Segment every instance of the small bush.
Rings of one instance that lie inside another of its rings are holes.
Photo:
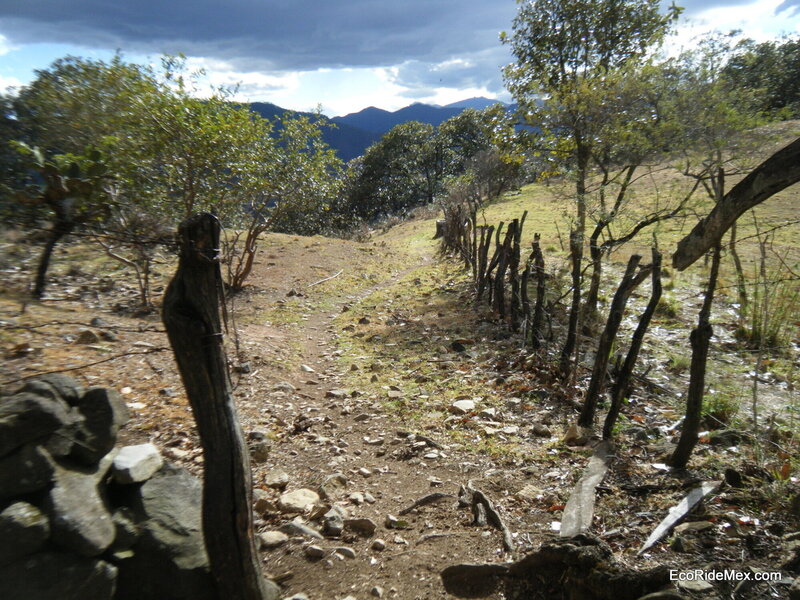
[[[680,304],[674,296],[669,294],[663,294],[660,299],[655,310],[655,314],[660,317],[671,319],[677,318],[679,314]]]
[[[797,324],[800,320],[800,286],[796,280],[790,277],[784,277],[785,273],[781,270],[771,275],[770,280],[764,281],[762,277],[757,278],[751,297],[743,312],[743,318],[736,332],[736,337],[746,343],[749,348],[779,351],[788,347],[797,331]]]
[[[670,354],[669,353],[666,367],[668,371],[677,374],[683,373],[689,369],[690,365],[690,358],[684,355]]]
[[[704,400],[702,414],[702,421],[705,427],[709,429],[719,429],[728,426],[739,411],[739,400],[730,395],[722,393],[718,393],[707,396]]]

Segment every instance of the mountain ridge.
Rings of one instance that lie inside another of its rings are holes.
[[[389,111],[372,106],[346,115],[329,118],[312,113],[290,110],[268,102],[250,102],[250,109],[268,119],[272,120],[286,113],[306,116],[316,121],[321,118],[337,126],[323,128],[323,138],[328,145],[335,149],[342,160],[348,161],[364,154],[367,148],[392,128],[400,124],[412,121],[418,121],[436,126],[470,108],[479,110],[497,103],[509,106],[505,103],[480,97],[475,97],[452,103],[445,106],[438,106],[417,102],[394,111]]]

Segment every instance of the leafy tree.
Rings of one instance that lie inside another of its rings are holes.
[[[227,286],[234,291],[240,290],[252,270],[260,235],[268,230],[298,233],[310,235],[341,227],[336,211],[332,210],[332,204],[339,195],[342,183],[341,173],[343,166],[336,154],[322,139],[321,121],[302,117],[284,116],[277,121],[275,134],[267,122],[262,123],[263,130],[256,141],[254,159],[257,167],[245,173],[239,184],[239,198],[243,208],[244,229],[232,232],[226,242]]]
[[[114,177],[114,197],[118,210],[97,214],[96,225],[106,217],[112,217],[99,228],[97,238],[104,240],[105,250],[129,266],[134,266],[144,285],[141,298],[148,305],[147,276],[154,238],[132,236],[131,223],[142,225],[158,221],[168,225],[197,211],[213,211],[228,225],[248,224],[307,233],[320,231],[328,215],[325,209],[337,192],[340,162],[323,142],[319,127],[307,119],[282,119],[274,126],[244,106],[230,101],[230,89],[213,89],[209,98],[196,98],[198,74],[187,72],[182,57],[164,57],[159,74],[149,68],[124,63],[119,56],[108,63],[74,58],[57,60],[50,69],[38,72],[35,82],[22,90],[13,105],[24,136],[40,145],[77,156],[91,148],[102,149],[110,175]],[[123,257],[121,247],[132,253]],[[246,245],[254,248],[255,238]]]
[[[674,61],[680,83],[674,97],[678,110],[692,114],[693,118],[682,123],[681,134],[683,145],[680,167],[683,174],[693,180],[715,207],[713,213],[730,197],[726,185],[731,176],[742,176],[754,168],[759,147],[763,147],[765,139],[756,126],[764,122],[758,113],[759,90],[743,90],[724,73],[731,49],[727,39],[718,35],[704,39],[697,49],[685,53]],[[678,444],[669,461],[675,468],[685,468],[698,439],[705,388],[706,365],[713,332],[711,317],[721,259],[722,244],[718,238],[712,246],[710,269],[697,325],[692,331],[690,337],[692,356],[684,422]],[[736,248],[736,219],[732,220],[728,248],[736,266],[740,302],[744,305],[747,301],[745,278]],[[762,177],[760,183],[765,184],[768,178]],[[779,180],[789,174],[784,171]]]
[[[0,94],[0,212],[5,222],[10,222],[13,215],[19,222],[19,214],[18,205],[14,198],[13,190],[22,186],[26,175],[25,160],[10,142],[14,140],[19,140],[21,136],[19,122],[15,116],[13,106],[13,97]]]
[[[663,166],[658,165],[666,152],[682,141],[680,133],[685,119],[675,99],[678,94],[675,75],[670,63],[645,62],[626,66],[609,72],[604,79],[588,89],[583,88],[578,93],[585,96],[583,103],[587,117],[599,125],[592,145],[589,163],[593,174],[587,179],[587,192],[591,201],[588,206],[588,217],[593,223],[589,236],[589,245],[591,276],[583,307],[584,312],[588,317],[596,313],[604,257],[633,238],[646,228],[682,214],[693,197],[696,187],[678,196],[669,194],[663,199],[660,194],[644,208],[636,205],[635,183]]]
[[[572,176],[575,186],[575,220],[571,237],[572,295],[567,336],[561,355],[561,368],[565,376],[572,372],[571,359],[577,345],[577,330],[581,299],[581,277],[587,213],[587,187],[592,153],[604,123],[596,121],[585,103],[593,98],[591,91],[608,77],[609,73],[642,60],[663,39],[680,10],[673,5],[665,15],[661,13],[659,0],[536,0],[532,2],[518,0],[520,8],[513,22],[512,34],[502,33],[501,40],[509,45],[516,60],[504,70],[504,79],[520,108],[520,113],[528,125],[540,132],[546,146]]]
[[[360,218],[370,220],[382,214],[399,213],[419,205],[431,203],[445,194],[447,188],[456,185],[452,178],[466,175],[475,168],[474,158],[481,154],[497,158],[496,168],[500,169],[495,180],[507,179],[509,183],[518,175],[523,159],[517,146],[514,122],[501,105],[480,111],[467,109],[436,127],[418,122],[410,122],[396,126],[369,148],[363,157],[349,165],[346,187],[349,205]]]
[[[772,41],[757,43],[749,39],[739,43],[734,50],[734,54],[722,69],[722,75],[738,88],[758,92],[760,110],[781,117],[795,118],[800,115],[800,79],[797,75],[800,71],[800,37],[787,37],[780,41]]]
[[[106,166],[99,151],[90,151],[87,157],[68,154],[56,155],[50,160],[37,148],[18,142],[15,147],[29,160],[29,167],[39,176],[17,195],[20,201],[46,206],[52,212],[53,224],[47,241],[41,255],[32,293],[35,298],[42,298],[46,287],[46,276],[54,248],[63,237],[69,234],[79,225],[102,220],[110,211],[114,196],[110,192]]]
[[[443,190],[446,165],[446,149],[435,127],[428,124],[412,121],[395,126],[377,142],[368,148],[360,163],[357,177],[353,177],[352,186],[348,191],[349,201],[359,217],[369,220],[384,214],[400,213],[416,206],[432,202]]]
[[[118,54],[109,62],[72,57],[59,58],[47,69],[36,71],[36,78],[28,85],[22,88],[12,104],[23,141],[37,145],[48,152],[80,154],[90,147],[100,148],[106,142],[132,133],[146,111],[149,101],[156,95],[165,93],[150,69],[138,65],[125,63]],[[114,163],[123,161],[125,157],[112,154],[106,158]]]

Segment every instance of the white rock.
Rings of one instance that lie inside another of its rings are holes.
[[[267,549],[275,548],[287,542],[289,538],[288,534],[278,531],[268,531],[257,535],[260,543],[260,548]]]
[[[278,508],[284,512],[304,512],[320,500],[319,494],[309,489],[301,488],[281,495],[278,501]]]
[[[281,469],[274,469],[267,473],[264,478],[264,484],[268,487],[282,489],[286,487],[289,481],[289,475]]]
[[[163,466],[163,459],[158,449],[151,442],[139,445],[122,447],[114,459],[112,468],[114,478],[118,483],[127,484],[146,481]]]
[[[356,558],[356,552],[351,547],[344,547],[339,547],[335,548],[335,552],[336,552],[343,556],[347,558]]]
[[[280,382],[272,386],[272,391],[280,392],[284,392],[288,394],[295,393],[296,389],[291,383],[287,382]]]
[[[471,400],[460,400],[451,404],[450,408],[450,412],[454,414],[461,415],[469,413],[475,409],[475,402]]]

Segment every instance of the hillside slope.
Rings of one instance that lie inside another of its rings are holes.
[[[265,235],[248,288],[230,300],[228,344],[235,396],[243,429],[250,442],[267,441],[252,455],[258,534],[272,532],[295,520],[320,532],[322,521],[319,506],[299,515],[281,510],[277,502],[284,491],[326,488],[325,510],[334,504],[351,520],[340,535],[317,538],[301,533],[261,551],[265,572],[282,584],[285,596],[302,593],[312,600],[381,597],[401,600],[454,598],[443,589],[439,574],[447,566],[464,563],[502,563],[521,558],[556,537],[571,492],[589,462],[592,446],[567,447],[561,437],[576,415],[573,399],[579,401],[591,367],[598,332],[587,329],[577,387],[566,386],[553,375],[560,328],[559,298],[567,291],[563,187],[556,182],[531,186],[486,208],[481,217],[491,224],[528,214],[523,238],[527,246],[534,232],[542,232],[556,339],[534,353],[484,305],[476,305],[468,274],[457,262],[439,259],[433,237],[436,215],[404,222],[363,242],[276,234]],[[616,434],[617,452],[599,489],[590,532],[630,568],[708,569],[712,563],[741,572],[784,570],[784,580],[742,588],[736,598],[786,597],[798,565],[797,454],[796,354],[771,354],[757,382],[768,444],[754,446],[748,423],[755,357],[735,340],[736,312],[732,271],[726,267],[715,317],[707,400],[710,418],[728,418],[724,430],[705,433],[686,473],[668,473],[663,464],[681,417],[687,381],[688,334],[696,319],[705,267],[697,264],[691,271],[665,279],[671,310],[656,317],[643,352],[637,379]],[[86,384],[120,389],[133,416],[123,435],[123,442],[153,441],[171,461],[201,475],[203,460],[190,411],[157,314],[137,315],[129,308],[137,292],[128,274],[84,244],[66,245],[54,261],[51,291],[42,302],[30,302],[24,292],[34,266],[37,247],[9,233],[2,243],[3,288],[0,292],[0,336],[6,360],[0,366],[2,389],[12,391],[23,378],[51,370],[68,371]],[[636,552],[658,523],[699,481],[728,481],[687,518],[688,523],[639,557]],[[459,488],[470,484],[488,496],[511,533],[513,552],[504,547],[503,536],[490,522],[476,526],[471,508],[458,503]],[[758,208],[761,231],[793,220],[800,190],[791,188]],[[660,171],[636,192],[641,208],[679,190],[682,181]],[[771,248],[792,265],[798,258],[798,223],[775,230]],[[645,250],[654,238],[647,231],[628,249],[612,256],[602,291],[608,301],[628,251]],[[740,251],[750,270],[762,250],[752,237],[756,225],[742,222]],[[646,285],[633,297],[618,343],[624,347],[648,294]],[[495,600],[557,597],[510,587],[485,596]],[[661,228],[656,238],[665,249],[693,222]],[[161,292],[175,266],[167,257],[154,274],[156,292]],[[702,597],[717,600],[730,597],[726,582],[713,581]],[[679,586],[680,598],[691,599],[696,590]]]

